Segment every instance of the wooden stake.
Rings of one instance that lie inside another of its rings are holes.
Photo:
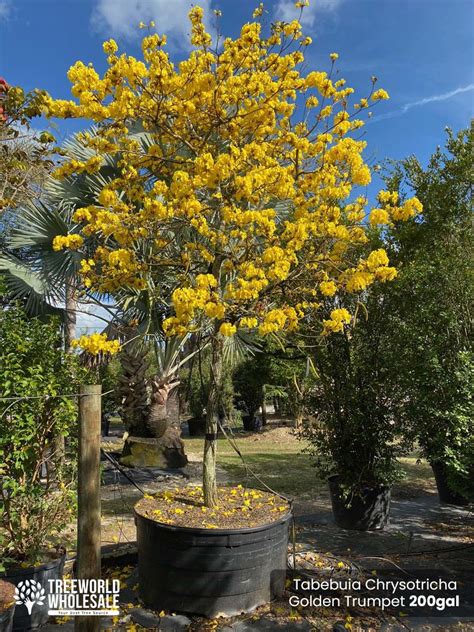
[[[79,417],[80,421],[79,434],[78,493],[77,574],[78,579],[99,579],[101,575],[101,513],[100,490],[100,449],[101,427],[101,385],[84,385],[80,387],[79,410]],[[96,632],[100,630],[100,617],[92,616],[76,616],[75,621],[75,632]]]

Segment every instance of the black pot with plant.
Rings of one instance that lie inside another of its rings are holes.
[[[287,500],[270,493],[252,489],[246,489],[240,486],[219,488],[219,508],[205,507],[202,487],[188,487],[151,496],[146,496],[134,507],[137,532],[140,597],[147,607],[158,610],[173,610],[199,614],[212,618],[220,615],[233,616],[249,611],[283,594],[286,575],[289,524],[291,517],[291,508]]]
[[[403,437],[403,430],[394,412],[394,404],[400,397],[396,383],[390,379],[390,359],[384,352],[383,341],[387,323],[384,305],[376,289],[368,302],[367,319],[360,314],[356,322],[320,339],[312,358],[314,381],[308,399],[308,407],[312,410],[316,421],[303,427],[300,434],[309,444],[306,449],[313,457],[318,475],[324,480],[328,480],[335,521],[341,528],[363,530],[383,529],[389,518],[391,484],[403,476],[398,458],[408,450],[409,444]],[[328,310],[334,313],[335,305],[331,305]],[[358,311],[353,304],[348,311]]]

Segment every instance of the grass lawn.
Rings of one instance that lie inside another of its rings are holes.
[[[318,479],[308,454],[302,453],[304,443],[295,438],[289,428],[282,427],[267,429],[261,433],[244,433],[236,435],[238,445],[249,468],[271,488],[283,494],[291,496],[302,496],[326,492],[326,483]],[[425,492],[435,492],[435,483],[431,469],[426,461],[418,462],[418,454],[414,454],[402,459],[402,464],[407,477],[395,486],[394,495],[407,496]],[[218,438],[218,463],[226,471],[231,483],[244,483],[246,476],[246,469],[239,456],[225,438]],[[186,453],[193,458],[202,459],[204,440],[200,437],[183,437]],[[249,472],[249,485],[255,487],[263,487]]]

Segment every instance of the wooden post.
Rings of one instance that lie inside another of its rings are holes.
[[[77,578],[82,579],[99,579],[101,575],[101,512],[100,489],[100,449],[101,427],[101,385],[84,385],[80,387],[79,410],[79,447],[78,480],[77,565]],[[76,616],[75,621],[75,632],[96,632],[100,630],[100,617],[92,616]]]

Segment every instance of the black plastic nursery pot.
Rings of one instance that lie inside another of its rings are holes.
[[[244,431],[255,432],[261,430],[261,420],[258,420],[256,416],[252,415],[244,415],[242,419]]]
[[[375,487],[371,485],[362,485],[350,499],[348,505],[340,485],[339,476],[333,474],[328,480],[333,512],[334,518],[337,526],[344,529],[366,531],[383,529],[388,521],[389,517],[391,494],[391,487],[387,485],[380,485]]]
[[[458,493],[455,492],[449,487],[447,473],[445,464],[439,461],[433,461],[431,465],[435,478],[439,499],[441,504],[447,504],[459,506],[467,506],[469,503],[468,499]]]
[[[46,597],[43,604],[35,603],[32,608],[29,614],[26,605],[17,603],[13,618],[13,632],[25,632],[29,630],[40,628],[49,620],[48,609],[49,580],[62,579],[66,553],[49,562],[39,566],[23,568],[12,568],[7,570],[0,578],[17,586],[26,580],[34,580],[40,584],[44,589]]]
[[[200,436],[205,434],[205,430],[206,422],[205,418],[198,418],[190,418],[187,423],[188,423],[189,435],[192,436]]]
[[[270,524],[258,527],[237,529],[212,529],[177,527],[157,522],[136,513],[139,579],[139,594],[146,607],[157,610],[170,610],[203,615],[210,618],[218,616],[234,616],[244,612],[248,612],[282,594],[284,590],[287,564],[288,532],[291,512]]]

